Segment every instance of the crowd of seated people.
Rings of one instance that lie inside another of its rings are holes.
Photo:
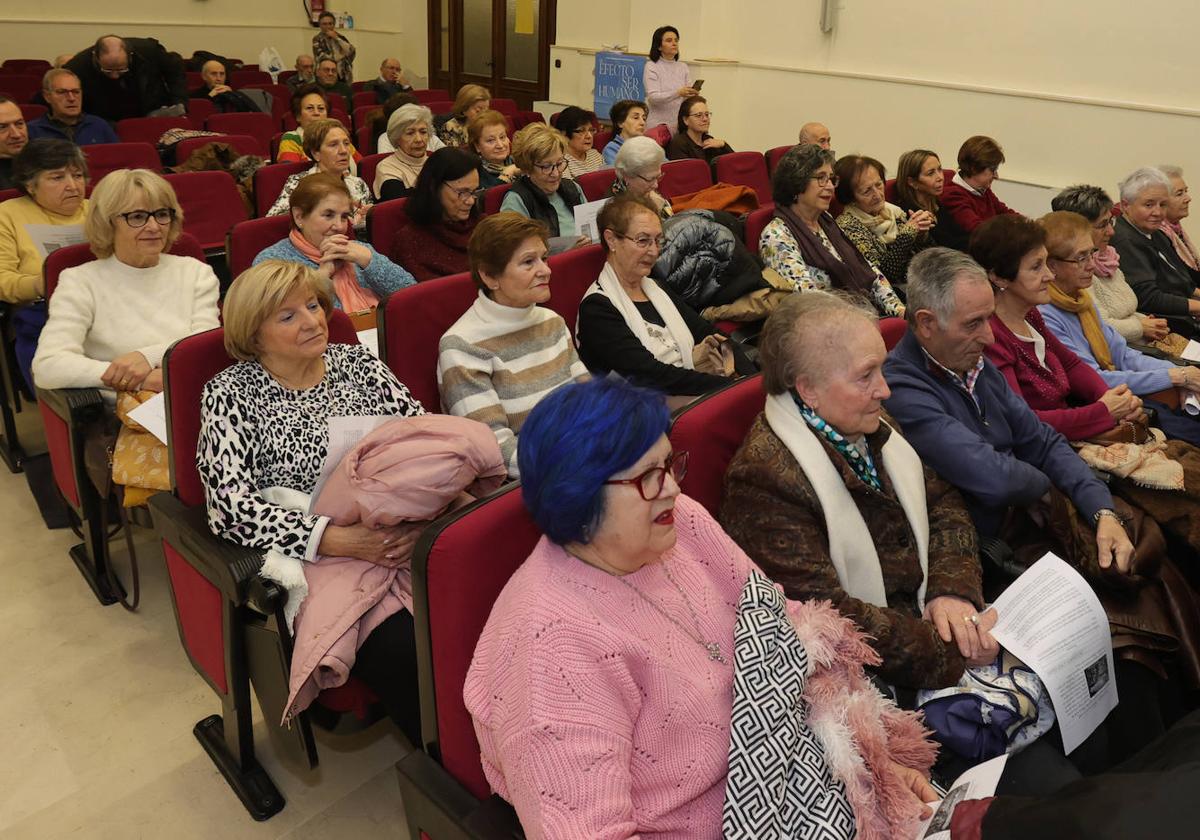
[[[512,804],[531,835],[582,837],[619,825],[628,832],[714,837],[762,801],[727,790],[738,714],[739,601],[753,596],[805,646],[835,651],[802,675],[828,693],[803,693],[793,733],[811,766],[782,769],[789,785],[821,778],[820,826],[831,836],[906,837],[935,795],[927,780],[970,765],[914,714],[917,692],[959,686],[998,657],[980,542],[1001,537],[1021,567],[1052,549],[1085,575],[1116,627],[1136,602],[1142,633],[1113,634],[1121,703],[1079,752],[1066,757],[1055,733],[1012,755],[997,796],[956,810],[954,838],[1019,837],[1024,826],[1071,822],[1144,790],[1185,791],[1200,749],[1191,685],[1200,683],[1187,565],[1200,549],[1200,420],[1182,402],[1200,391],[1200,372],[1178,359],[1188,339],[1200,335],[1200,256],[1183,226],[1191,197],[1178,166],[1142,167],[1120,182],[1120,210],[1099,186],[1069,186],[1036,222],[1007,207],[991,189],[1005,153],[990,136],[963,142],[952,178],[928,148],[901,155],[890,202],[887,166],[866,154],[834,155],[828,126],[810,121],[770,175],[774,208],[757,244],[762,263],[790,288],[751,347],[723,333],[652,275],[677,215],[658,189],[666,160],[714,160],[734,150],[710,134],[712,112],[680,57],[678,29],[655,31],[645,97],[612,106],[613,141],[595,149],[596,113],[574,106],[514,133],[484,87],[463,85],[446,120],[414,100],[397,58],[385,59],[371,86],[386,114],[373,185],[358,178],[350,129],[330,117],[326,91],[350,98],[354,49],[325,14],[311,55],[297,58],[292,109],[298,127],[284,136],[276,159],[313,164],[288,178],[267,215],[289,215],[289,235],[260,252],[219,303],[217,277],[205,263],[168,254],[186,220],[171,185],[146,169],[107,174],[90,198],[84,145],[116,141],[109,119],[173,112],[180,74],[157,41],[106,36],[42,79],[48,114],[26,126],[15,103],[0,95],[0,183],[23,194],[0,205],[0,300],[14,304],[18,356],[39,388],[163,389],[162,355],[174,340],[224,324],[226,351],[239,361],[205,386],[198,460],[212,531],[247,548],[273,549],[298,561],[347,557],[391,575],[365,639],[346,661],[413,744],[421,739],[409,556],[424,524],[483,488],[514,479],[544,537],[495,603],[464,690],[490,785]],[[337,525],[278,492],[312,493],[329,445],[329,417],[388,415],[433,431],[442,468],[465,479],[384,524]],[[366,348],[329,343],[328,316],[338,308],[374,326],[374,310],[407,286],[469,271],[478,295],[440,339],[436,372],[441,405],[424,405]],[[718,520],[678,490],[689,460],[666,440],[669,411],[761,371],[767,399],[727,470]],[[550,253],[596,243],[605,261],[579,305],[574,330],[547,306],[556,293]],[[78,226],[98,260],[64,272],[46,312],[40,252],[27,226]],[[576,179],[612,165],[615,177],[593,243],[576,228],[574,209],[587,200]],[[364,240],[372,203],[406,200],[386,255]],[[223,62],[207,60],[197,94],[233,111]],[[905,318],[905,335],[889,353],[876,322]],[[498,214],[483,215],[483,190],[509,184]],[[835,733],[828,720],[847,706],[871,710]],[[1153,815],[1145,824],[1170,836],[1179,812]],[[288,705],[291,716],[316,696],[311,685]],[[665,147],[645,130],[666,123],[673,135]],[[530,635],[530,619],[554,629]]]

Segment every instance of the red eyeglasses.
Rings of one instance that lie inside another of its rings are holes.
[[[689,456],[687,451],[672,452],[668,457],[664,466],[657,466],[648,469],[634,478],[617,480],[608,480],[603,484],[618,485],[635,485],[644,501],[652,501],[660,497],[664,489],[666,476],[669,472],[678,485],[686,477]]]

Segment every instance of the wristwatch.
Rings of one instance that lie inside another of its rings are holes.
[[[1095,525],[1098,525],[1101,518],[1106,516],[1114,519],[1124,527],[1124,519],[1120,515],[1110,508],[1104,508],[1097,511],[1093,516],[1093,521]]]

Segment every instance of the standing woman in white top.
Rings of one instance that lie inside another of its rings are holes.
[[[673,136],[677,130],[677,117],[680,105],[685,97],[697,95],[699,91],[693,88],[687,64],[679,60],[679,32],[672,26],[663,26],[654,31],[648,61],[644,68],[643,77],[646,100],[649,105],[649,113],[646,118],[646,127],[652,127],[666,123]]]

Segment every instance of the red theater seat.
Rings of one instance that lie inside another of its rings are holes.
[[[144,142],[156,146],[163,133],[174,128],[193,129],[192,121],[187,117],[143,117],[119,120],[116,124],[116,132],[123,142]]]
[[[162,165],[158,153],[152,144],[144,142],[124,142],[119,143],[87,145],[81,148],[88,162],[90,184],[93,186],[110,172],[120,169],[129,169],[142,168],[157,172],[161,171]]]
[[[250,217],[233,177],[225,171],[198,171],[170,174],[164,176],[174,189],[184,213],[184,229],[198,240],[206,251],[224,251],[226,235],[234,225]]]
[[[291,216],[286,214],[275,216],[252,219],[236,224],[229,233],[227,239],[227,258],[231,277],[235,279],[251,265],[255,257],[265,248],[288,237],[291,230]]]
[[[675,196],[686,195],[713,185],[711,169],[706,161],[697,159],[685,159],[683,160],[668,161],[662,165],[662,176],[657,190],[664,196],[669,199]]]
[[[772,202],[771,184],[764,156],[757,152],[735,152],[717,157],[714,162],[715,181],[722,183],[746,186],[754,190],[758,197],[760,207]]]
[[[375,204],[370,210],[367,219],[367,238],[376,251],[386,255],[390,253],[393,239],[397,231],[410,223],[405,210],[407,199],[401,198]]]

